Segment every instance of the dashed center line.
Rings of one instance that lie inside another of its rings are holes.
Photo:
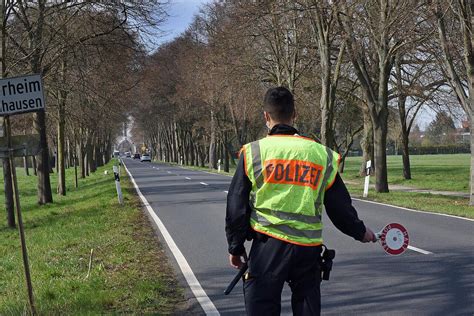
[[[426,255],[430,254],[434,254],[432,252],[425,250],[412,246],[409,245],[407,248],[413,251],[421,253]]]
[[[171,174],[171,172],[169,171],[166,172],[169,174]]]
[[[206,186],[208,186],[209,184],[202,182],[199,183]]]
[[[192,179],[189,177],[185,177],[185,179],[190,180]]]

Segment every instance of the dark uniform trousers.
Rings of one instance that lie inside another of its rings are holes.
[[[248,274],[244,279],[244,295],[247,315],[253,316],[280,315],[281,309],[281,295],[284,283],[288,282],[292,292],[291,304],[294,315],[320,315],[321,304],[320,289],[321,275],[319,261],[322,250],[320,246],[301,246],[285,242],[257,233],[258,237],[254,239],[249,256],[249,267]]]

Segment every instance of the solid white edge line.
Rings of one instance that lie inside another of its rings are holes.
[[[126,165],[124,164],[126,170],[139,196],[150,215],[158,227],[166,242],[173,254],[191,290],[206,314],[207,315],[220,315],[220,314],[213,303],[207,295],[197,279],[183,254],[179,249],[163,223],[157,215],[141,192]]]
[[[441,213],[437,213],[424,211],[416,210],[408,208],[392,205],[383,203],[366,200],[357,198],[352,198],[352,200],[356,200],[359,201],[364,202],[381,205],[400,209],[404,210],[418,213],[422,213],[432,215],[436,215],[458,219],[470,221],[474,221],[474,219],[467,218],[448,214]]]
[[[206,186],[208,186],[209,184],[202,182],[199,183]]]
[[[432,252],[424,250],[423,249],[412,246],[409,245],[407,248],[413,251],[421,253],[426,255],[433,254]]]

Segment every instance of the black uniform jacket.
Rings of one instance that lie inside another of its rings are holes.
[[[246,174],[243,157],[241,156],[227,195],[226,224],[226,234],[229,247],[228,250],[231,255],[240,255],[244,253],[244,241],[254,233],[250,226],[250,217],[251,209],[249,203],[249,196],[252,186],[250,181]],[[324,203],[327,215],[337,228],[344,233],[358,240],[362,240],[366,230],[363,222],[359,219],[356,211],[352,205],[351,198],[341,177],[337,174],[335,182],[325,193]],[[268,135],[293,135],[299,133],[296,129],[288,125],[280,124],[273,127]]]

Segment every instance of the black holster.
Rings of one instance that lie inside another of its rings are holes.
[[[332,271],[333,260],[335,257],[335,250],[331,249],[329,249],[324,245],[322,245],[322,250],[320,258],[321,279],[324,280],[329,280],[331,269]]]

